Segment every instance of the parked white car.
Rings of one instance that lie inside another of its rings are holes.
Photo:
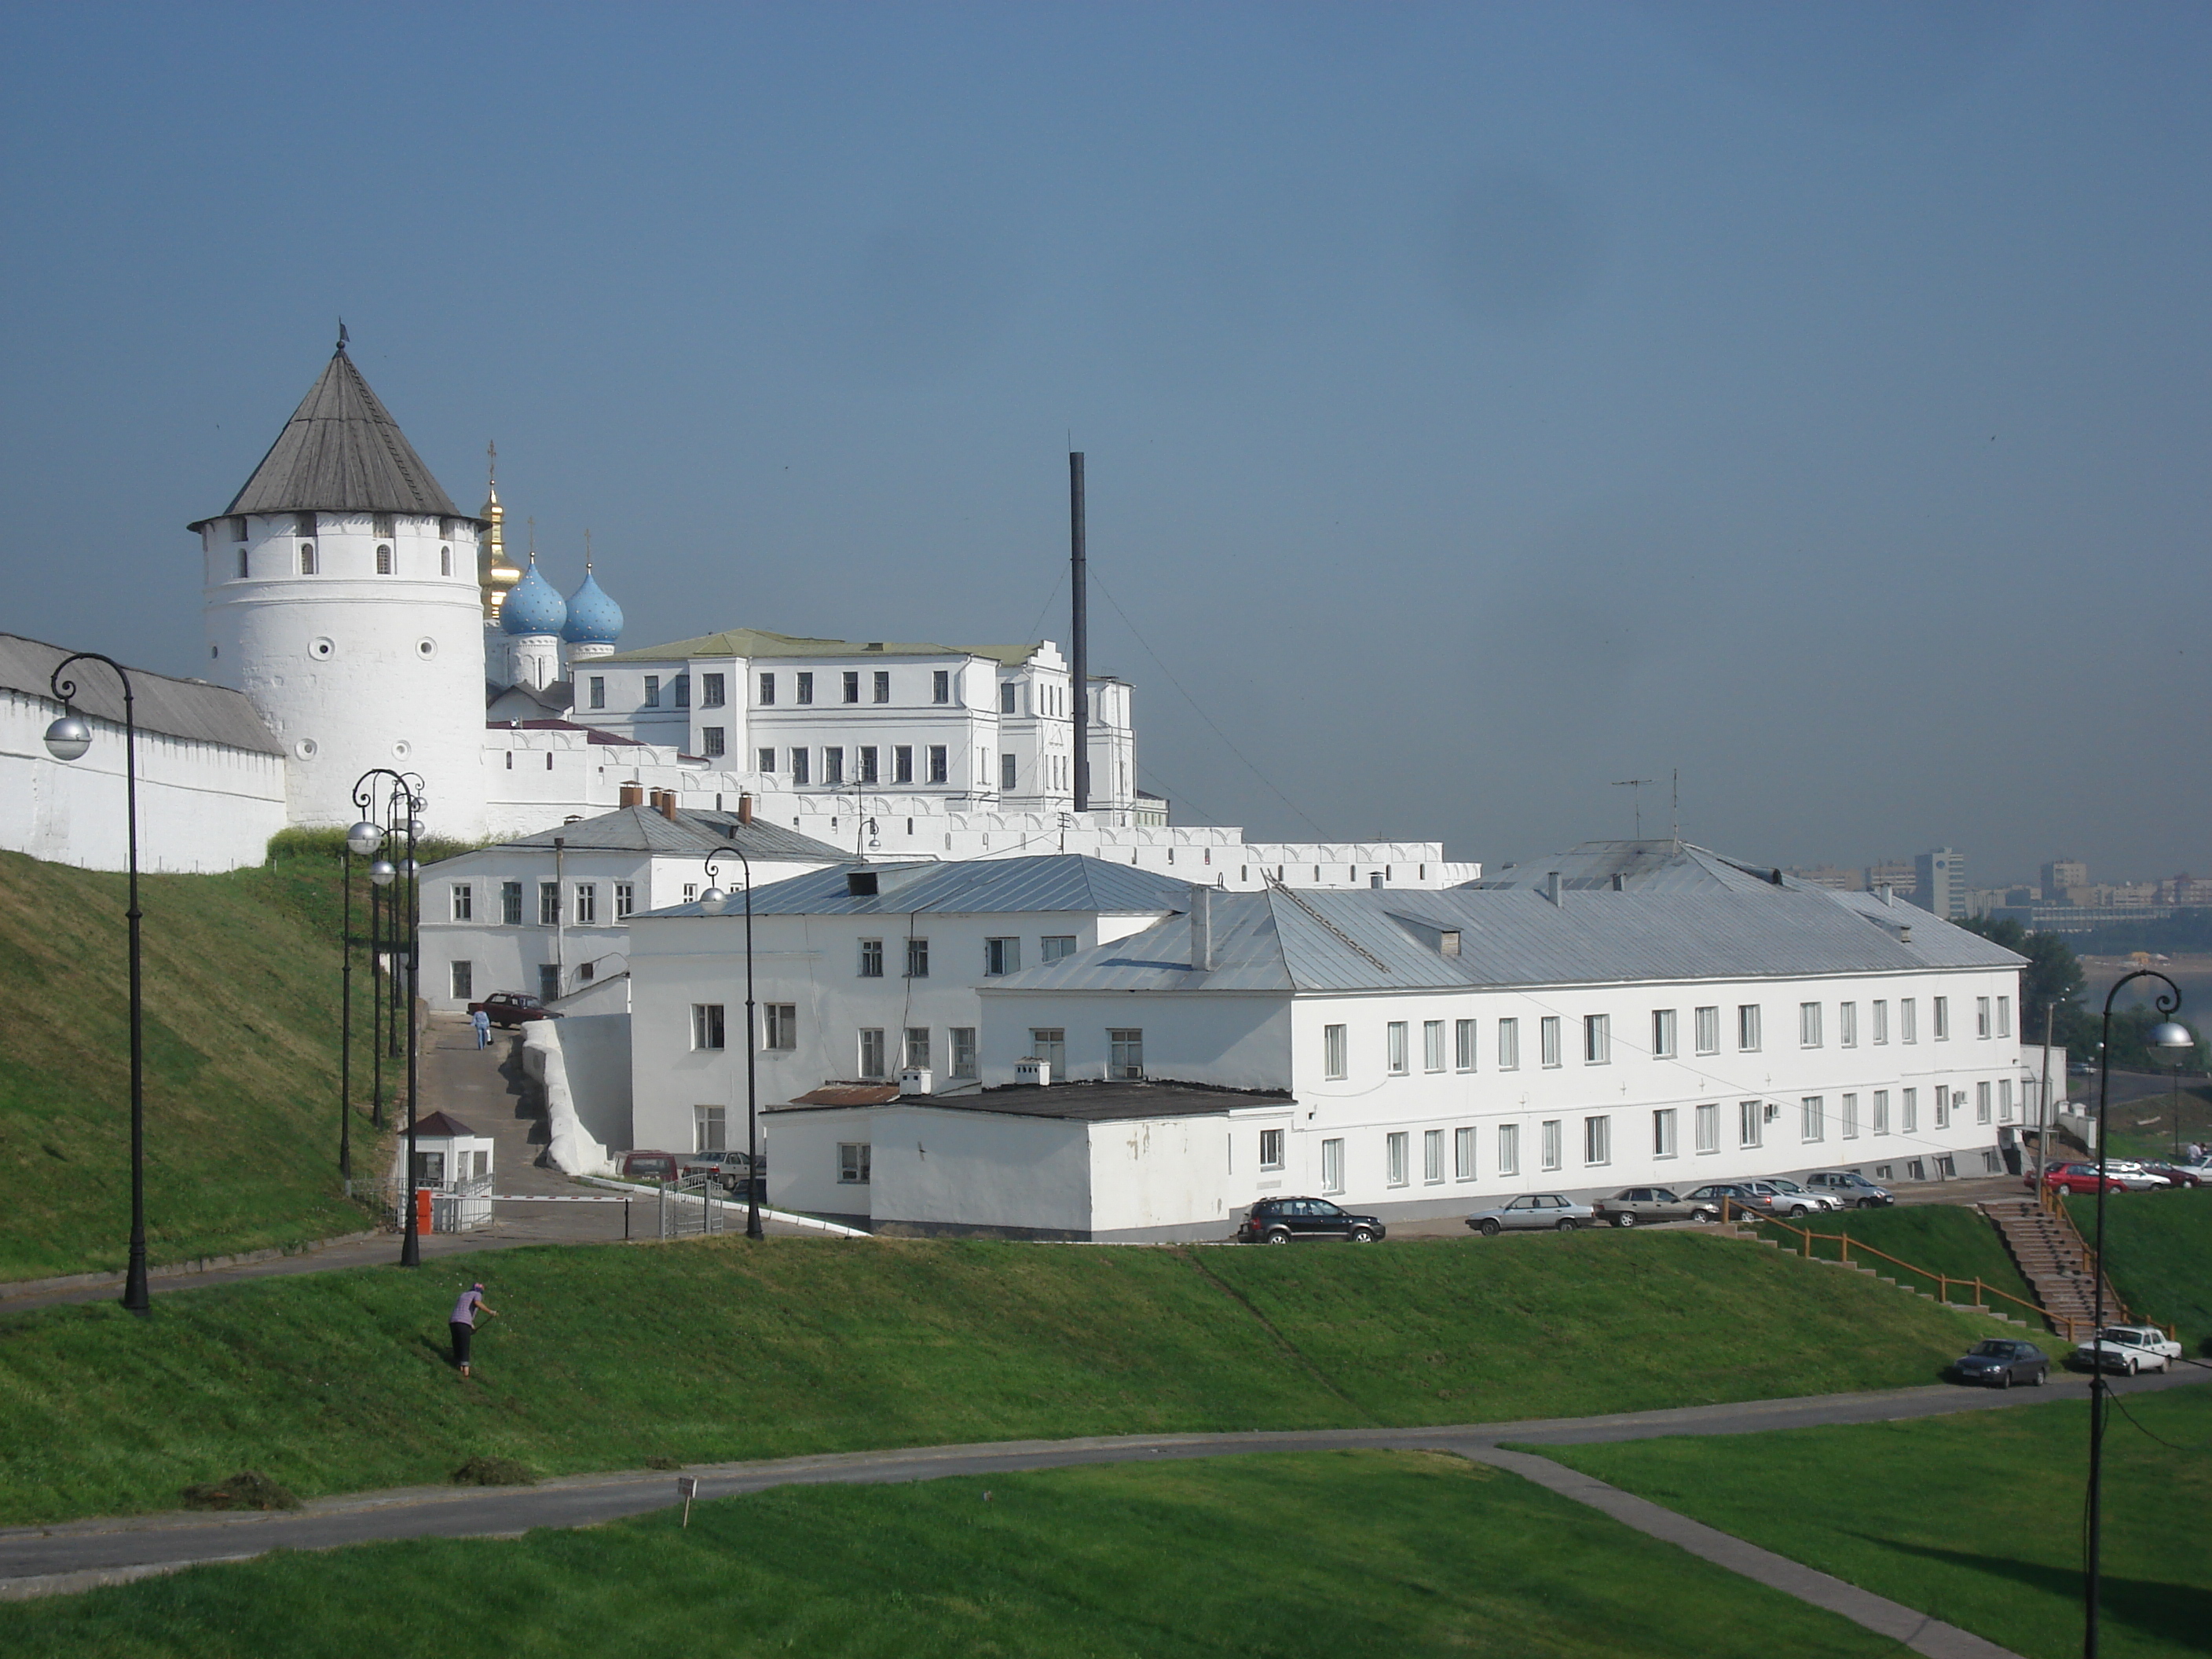
[[[1747,1182],[1753,1191],[1771,1197],[1774,1213],[1799,1218],[1817,1212],[1839,1210],[1844,1206],[1840,1199],[1832,1194],[1808,1190],[1785,1179],[1775,1179]]]
[[[2109,1159],[2106,1166],[2111,1177],[2119,1182],[2128,1189],[2133,1191],[2155,1190],[2168,1188],[2173,1184],[2168,1177],[2153,1173],[2136,1160]]]
[[[2183,1353],[2181,1345],[2154,1327],[2111,1326],[2103,1328],[2095,1340],[2077,1346],[2073,1357],[2085,1366],[2133,1375],[2141,1370],[2166,1370]]]

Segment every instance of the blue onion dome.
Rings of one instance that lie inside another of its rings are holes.
[[[597,582],[587,562],[584,580],[567,599],[567,620],[562,636],[570,644],[613,645],[617,641],[624,622],[621,609]]]
[[[508,635],[560,635],[567,620],[567,606],[558,592],[539,571],[533,559],[520,581],[508,592],[501,608],[501,630]]]

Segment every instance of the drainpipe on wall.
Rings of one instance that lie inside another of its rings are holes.
[[[556,837],[554,842],[556,860],[555,993],[556,998],[562,994],[565,985],[565,923],[568,912],[564,858],[565,837]]]

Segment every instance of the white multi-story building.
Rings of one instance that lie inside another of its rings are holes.
[[[1266,1194],[1316,1194],[1387,1218],[1449,1213],[1523,1191],[1596,1194],[1850,1166],[1890,1182],[1995,1171],[2001,1133],[2023,1120],[2027,1073],[2015,1020],[2021,958],[1938,918],[1874,895],[1825,891],[1675,843],[1594,843],[1484,885],[1446,890],[1195,893],[1194,908],[1133,936],[982,985],[979,1095],[772,1115],[770,1188],[793,1206],[866,1216],[891,1231],[984,1231],[1043,1237],[1219,1237],[1243,1207]],[[1066,1085],[1018,1086],[1018,1067],[1048,1056]]]

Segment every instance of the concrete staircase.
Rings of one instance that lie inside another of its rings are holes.
[[[2008,1250],[2060,1336],[2075,1342],[2087,1340],[2094,1326],[2095,1279],[2089,1270],[2089,1251],[2068,1216],[2042,1209],[2033,1199],[1991,1200],[1979,1206],[1996,1229]],[[2125,1308],[2107,1279],[2103,1291],[2106,1322],[2120,1322],[2127,1317]]]

